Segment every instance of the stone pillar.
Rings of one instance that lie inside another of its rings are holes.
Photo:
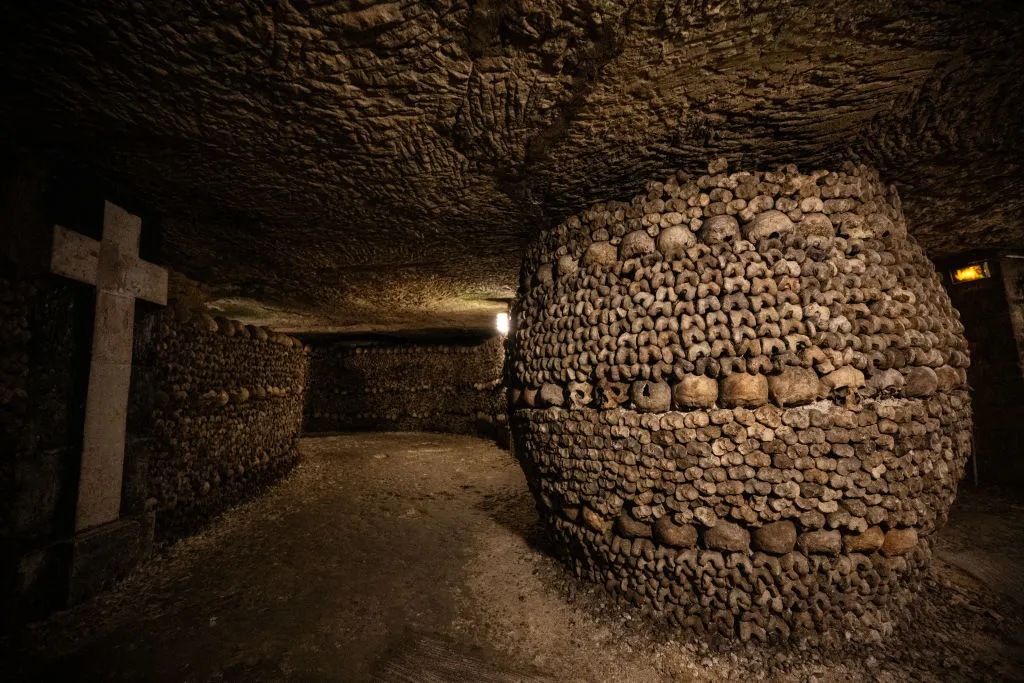
[[[57,274],[96,286],[97,291],[75,522],[76,535],[64,545],[69,568],[68,603],[75,604],[99,592],[125,574],[148,552],[153,533],[153,516],[143,510],[142,484],[135,466],[127,498],[134,508],[129,514],[122,514],[122,501],[126,498],[123,484],[133,357],[146,348],[133,345],[136,297],[161,305],[166,304],[167,271],[138,258],[141,219],[106,201],[101,241],[55,226],[51,267]],[[135,377],[136,388],[147,386],[146,377]],[[131,464],[142,462],[135,452]]]
[[[845,631],[867,641],[884,635],[930,560],[932,533],[944,523],[970,450],[970,401],[965,381],[968,359],[961,325],[930,262],[907,232],[898,197],[870,169],[848,165],[842,171],[801,174],[792,166],[765,173],[731,173],[720,159],[700,178],[680,173],[626,202],[602,202],[541,235],[527,252],[510,341],[510,403],[513,438],[544,523],[575,572],[681,628],[745,639],[842,638]]]
[[[94,318],[93,295],[71,281],[50,274],[53,217],[89,231],[94,207],[82,198],[102,196],[98,189],[79,193],[68,189],[80,180],[60,177],[41,159],[27,151],[4,148],[0,157],[0,327],[0,419],[0,450],[5,456],[0,467],[0,612],[0,630],[78,602],[108,586],[148,554],[153,515],[142,510],[138,496],[132,496],[145,457],[136,457],[129,438],[125,487],[109,481],[114,503],[110,521],[76,534],[76,510],[88,374]],[[136,339],[136,358],[147,350],[144,339]],[[131,354],[131,328],[126,329],[128,344],[117,348]],[[130,276],[125,283],[129,289],[139,288],[139,279]],[[69,263],[89,268],[88,259],[70,259]],[[121,502],[120,518],[116,513],[118,498]]]

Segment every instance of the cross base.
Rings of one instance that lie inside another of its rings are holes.
[[[70,537],[35,546],[15,541],[0,545],[0,577],[5,578],[0,590],[0,635],[20,624],[42,618],[53,612],[75,606],[104,591],[149,556],[152,548],[155,514],[151,511],[98,526]]]
[[[151,512],[132,518],[124,518],[83,531],[62,543],[68,567],[67,607],[72,607],[108,589],[148,556],[152,548],[155,515]]]

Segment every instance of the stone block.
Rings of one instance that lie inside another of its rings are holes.
[[[55,226],[53,236],[53,250],[51,258],[51,270],[55,273],[76,280],[87,283],[96,283],[101,242],[59,226]]]
[[[81,475],[76,515],[76,528],[82,530],[117,519],[120,505],[127,406],[131,372],[131,365],[93,360],[90,372],[89,389],[85,420]]]
[[[124,577],[148,555],[152,547],[154,515],[148,514],[134,518],[117,520],[82,532],[62,544],[67,557],[68,576],[67,604],[72,607],[102,592]]]

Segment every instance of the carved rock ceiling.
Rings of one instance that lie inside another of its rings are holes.
[[[514,292],[522,249],[537,227],[599,199],[629,197],[649,179],[680,168],[700,172],[709,157],[725,155],[747,169],[796,162],[808,170],[850,158],[874,165],[899,188],[911,228],[934,256],[981,248],[1024,248],[1021,113],[1024,109],[1024,4],[1016,2],[710,0],[395,2],[73,0],[65,2],[5,2],[0,31],[0,119],[8,137],[81,162],[124,186],[162,216],[159,239],[163,261],[204,285],[224,309],[298,328],[322,330],[486,325]]]

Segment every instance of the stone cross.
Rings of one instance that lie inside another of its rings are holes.
[[[166,306],[168,274],[166,270],[138,258],[141,219],[107,201],[105,207],[102,240],[98,241],[55,225],[51,268],[54,273],[93,285],[97,288],[93,337],[76,516],[76,532],[117,520],[119,516],[132,356],[135,299],[139,298]]]

